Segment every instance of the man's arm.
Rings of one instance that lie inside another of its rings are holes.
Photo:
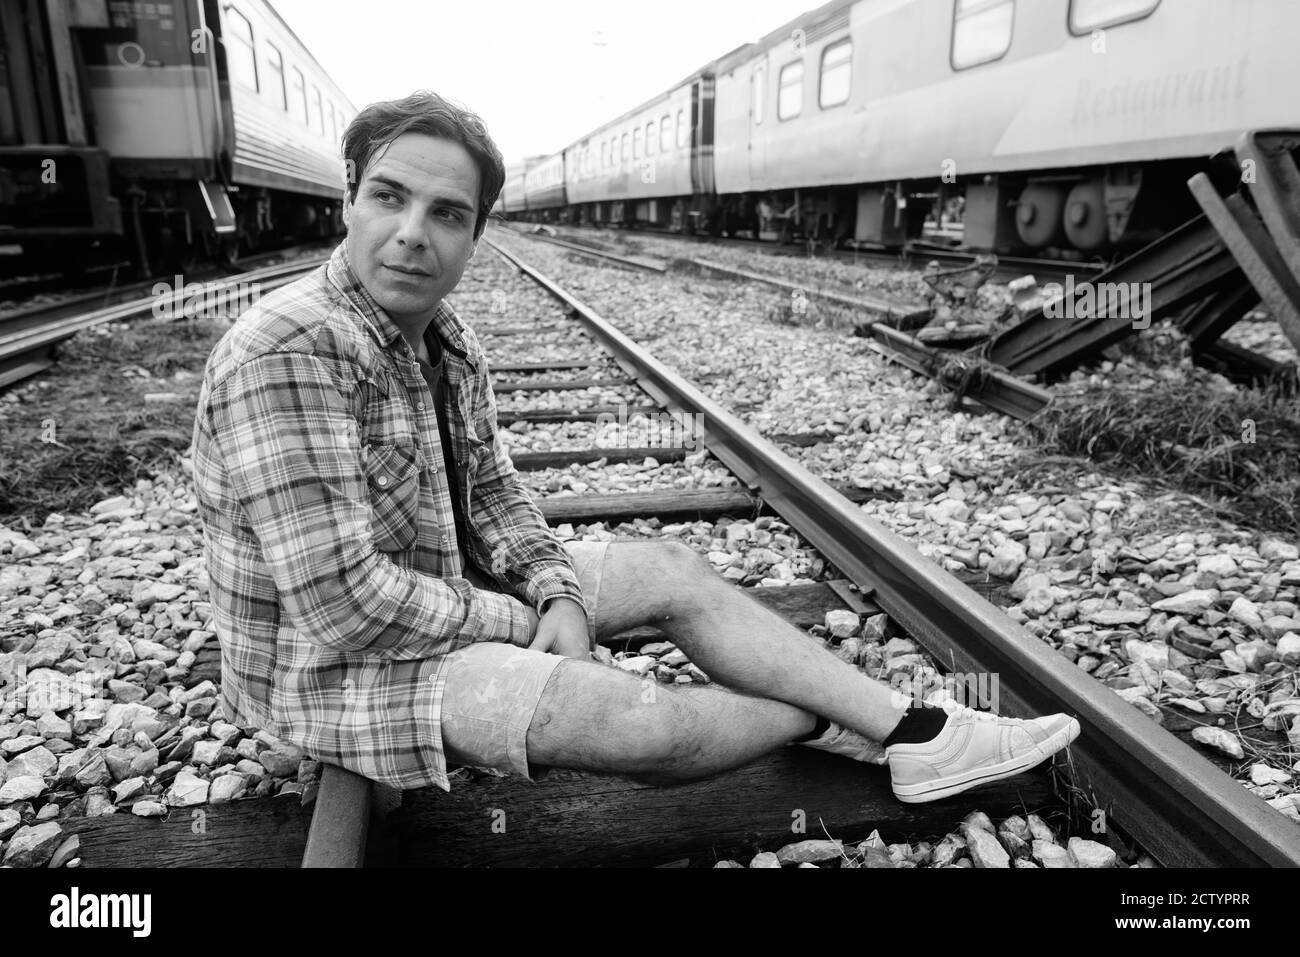
[[[375,547],[372,536],[373,517],[356,422],[322,362],[312,355],[276,352],[247,361],[213,391],[209,406],[212,430],[236,496],[259,543],[289,620],[312,642],[343,652],[374,652],[411,648],[433,656],[479,641],[502,641],[527,646],[532,630],[526,606],[509,596],[476,589],[462,579],[445,580],[401,569]]]
[[[566,598],[573,600],[586,614],[586,607],[568,554],[551,531],[520,480],[498,436],[497,410],[486,372],[473,377],[474,389],[469,426],[488,447],[480,457],[471,502],[473,526],[480,536],[490,563],[486,567],[498,578],[513,577],[539,614],[549,610],[553,599]]]

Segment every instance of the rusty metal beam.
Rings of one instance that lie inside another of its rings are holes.
[[[1205,216],[1198,216],[1091,280],[1078,284],[1060,305],[1062,310],[1076,316],[1071,319],[1049,315],[1047,306],[994,338],[987,358],[1016,375],[1061,373],[1135,331],[1135,322],[1130,309],[1110,310],[1116,299],[1107,292],[1116,289],[1133,290],[1150,283],[1150,315],[1143,317],[1144,324],[1214,293],[1225,279],[1238,272],[1238,266],[1214,227]],[[1102,304],[1102,308],[1085,308],[1086,297]]]
[[[1295,348],[1300,352],[1300,278],[1291,272],[1268,232],[1240,194],[1220,197],[1209,177],[1201,172],[1188,181],[1191,192],[1272,315]]]

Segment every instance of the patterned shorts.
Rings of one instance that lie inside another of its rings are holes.
[[[457,765],[487,768],[516,773],[536,782],[549,770],[542,767],[529,768],[526,752],[526,734],[550,676],[565,657],[495,642],[480,642],[449,654],[445,663],[446,680],[440,718],[444,752],[448,766]],[[594,649],[599,612],[597,601],[608,542],[571,541],[563,543],[573,563],[588,612],[589,638]]]

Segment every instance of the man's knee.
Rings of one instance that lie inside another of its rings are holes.
[[[693,549],[683,543],[675,541],[659,541],[646,544],[647,554],[657,576],[661,581],[678,582],[686,584],[695,584],[701,582],[701,576],[714,574],[712,567],[706,559]]]
[[[701,724],[699,712],[679,693],[661,689],[654,703],[645,705],[642,714],[646,723],[640,739],[639,768],[630,776],[645,783],[660,786],[692,780],[699,777],[698,766],[707,746],[707,735]]]

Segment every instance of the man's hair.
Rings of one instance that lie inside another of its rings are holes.
[[[355,202],[357,190],[368,166],[376,153],[405,133],[418,133],[454,141],[464,147],[474,160],[480,176],[477,216],[474,231],[475,240],[481,235],[506,179],[503,158],[480,117],[431,92],[418,91],[402,99],[373,103],[361,111],[348,126],[343,139],[343,153],[348,172],[347,192],[349,200]]]

